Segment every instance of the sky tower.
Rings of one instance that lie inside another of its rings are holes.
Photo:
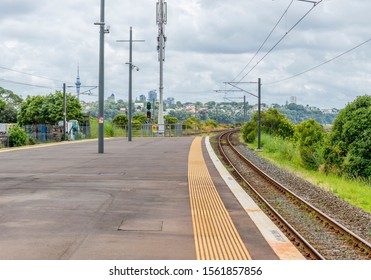
[[[79,101],[80,90],[81,82],[80,83],[79,70],[79,65],[78,63],[77,70],[77,76],[75,86],[76,84],[76,94]]]

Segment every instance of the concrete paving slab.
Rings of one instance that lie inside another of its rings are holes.
[[[134,138],[132,142],[122,139],[105,140],[105,154],[98,154],[97,141],[0,153],[0,259],[175,259],[195,259],[193,231],[190,210],[187,177],[187,160],[190,144],[194,138]],[[158,228],[161,221],[161,230],[150,230]],[[130,221],[126,226],[124,221]]]

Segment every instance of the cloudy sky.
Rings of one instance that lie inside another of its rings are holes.
[[[180,101],[224,101],[226,97],[237,100],[243,96],[243,92],[222,92],[233,88],[223,82],[256,82],[259,77],[262,81],[262,102],[284,104],[292,96],[296,96],[297,103],[325,108],[342,108],[358,96],[371,93],[371,41],[371,16],[371,0],[324,0],[309,12],[302,21],[297,23],[313,6],[313,4],[295,0],[168,0],[168,22],[166,26],[166,59],[164,67],[164,98],[172,97]],[[80,77],[83,86],[98,86],[99,30],[93,23],[100,20],[100,0],[0,0],[0,86],[9,89],[22,96],[50,93],[61,89],[63,82],[71,86],[75,84],[77,63],[80,65]],[[134,39],[144,39],[144,43],[134,43],[133,62],[141,70],[133,72],[133,98],[159,87],[159,67],[157,49],[156,0],[106,0],[105,20],[111,31],[105,38],[105,97],[114,93],[118,99],[128,100],[128,73],[129,47],[127,43],[119,43],[115,41],[129,39],[129,30],[132,25]],[[257,85],[245,83],[238,85],[253,93],[257,93]],[[330,62],[301,75],[297,76],[358,46],[359,47]],[[282,19],[259,52],[260,47],[281,17]],[[80,98],[87,101],[97,100],[97,96],[84,95]],[[247,95],[248,103],[256,103],[256,97]],[[67,91],[75,92],[72,87]],[[92,93],[99,93],[96,88]]]

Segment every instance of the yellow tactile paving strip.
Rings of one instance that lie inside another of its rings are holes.
[[[196,137],[191,146],[188,161],[188,179],[193,226],[195,238],[196,255],[198,260],[250,260],[251,258],[224,205],[217,191],[208,171],[205,161],[202,154],[202,137]]]

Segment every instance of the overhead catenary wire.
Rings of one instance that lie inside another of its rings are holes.
[[[60,80],[47,77],[33,74],[17,70],[2,66],[0,66],[0,69],[3,69],[9,71],[15,72],[20,74],[27,75],[33,77],[44,79],[57,82],[65,83],[65,81],[62,81]]]
[[[10,80],[6,79],[0,78],[0,81],[4,81],[5,82],[14,84],[27,86],[40,88],[51,89],[55,89],[55,87],[46,86],[38,85],[37,85],[26,83],[15,81]]]
[[[304,20],[304,19],[316,6],[322,2],[324,1],[322,0],[319,1],[315,3],[314,3],[313,7],[306,12],[292,27],[288,30],[266,54],[249,70],[240,80],[241,81],[255,69],[271,52],[280,44],[283,40],[300,22]]]
[[[295,78],[299,76],[307,73],[316,69],[333,61],[345,55],[362,46],[366,44],[371,41],[371,38],[367,40],[348,50],[328,60],[317,65],[306,70],[291,76],[280,80],[268,83],[263,84],[266,85],[270,85],[275,84],[289,80]]]
[[[265,44],[273,33],[279,24],[287,13],[292,4],[294,0],[291,0],[290,4],[288,6],[275,25],[266,38],[253,56],[243,69],[240,72],[232,81],[233,82],[241,75],[255,58],[259,53],[262,48],[263,48]],[[240,82],[242,80],[241,78]]]

